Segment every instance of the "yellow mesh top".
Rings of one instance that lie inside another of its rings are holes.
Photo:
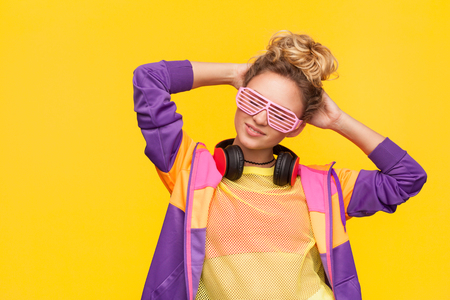
[[[311,224],[303,190],[299,177],[293,187],[289,185],[278,187],[273,182],[273,168],[245,167],[243,175],[237,182],[223,178],[216,190],[209,211],[206,234],[205,259],[196,300],[237,299],[311,299],[333,299],[332,292],[324,282],[324,271],[312,231]]]

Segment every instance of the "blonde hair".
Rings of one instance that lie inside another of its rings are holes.
[[[246,86],[252,78],[267,71],[275,73],[288,78],[294,81],[300,89],[305,107],[305,110],[301,118],[306,121],[310,120],[315,112],[322,104],[322,81],[330,79],[331,75],[336,74],[336,78],[338,77],[337,73],[338,63],[336,59],[328,48],[314,41],[309,35],[301,34],[295,34],[289,31],[281,31],[273,35],[269,42],[265,53],[257,57],[247,72],[244,78],[244,86]]]

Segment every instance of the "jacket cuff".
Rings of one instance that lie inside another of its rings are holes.
[[[188,91],[192,89],[193,81],[193,77],[192,64],[187,60],[182,61],[163,61],[166,65],[169,74],[170,80],[170,94],[173,94],[181,92]]]
[[[372,160],[377,167],[384,173],[388,172],[391,168],[395,165],[405,156],[407,152],[394,143],[389,138],[385,138],[385,140],[378,145],[367,157]]]

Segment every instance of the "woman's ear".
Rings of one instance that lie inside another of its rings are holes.
[[[305,127],[306,126],[306,122],[303,121],[301,125],[296,129],[288,133],[286,137],[295,137],[300,134]]]

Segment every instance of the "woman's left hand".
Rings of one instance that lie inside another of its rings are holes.
[[[350,140],[368,155],[384,140],[384,136],[381,135],[355,119],[341,110],[325,91],[324,91],[322,96],[323,104],[321,108],[317,111],[309,122],[310,124],[323,129],[331,129]]]
[[[319,128],[326,129],[338,130],[340,127],[340,123],[341,117],[345,114],[337,105],[328,95],[325,91],[323,91],[322,98],[323,103],[321,108],[319,108],[308,123],[315,126]]]

